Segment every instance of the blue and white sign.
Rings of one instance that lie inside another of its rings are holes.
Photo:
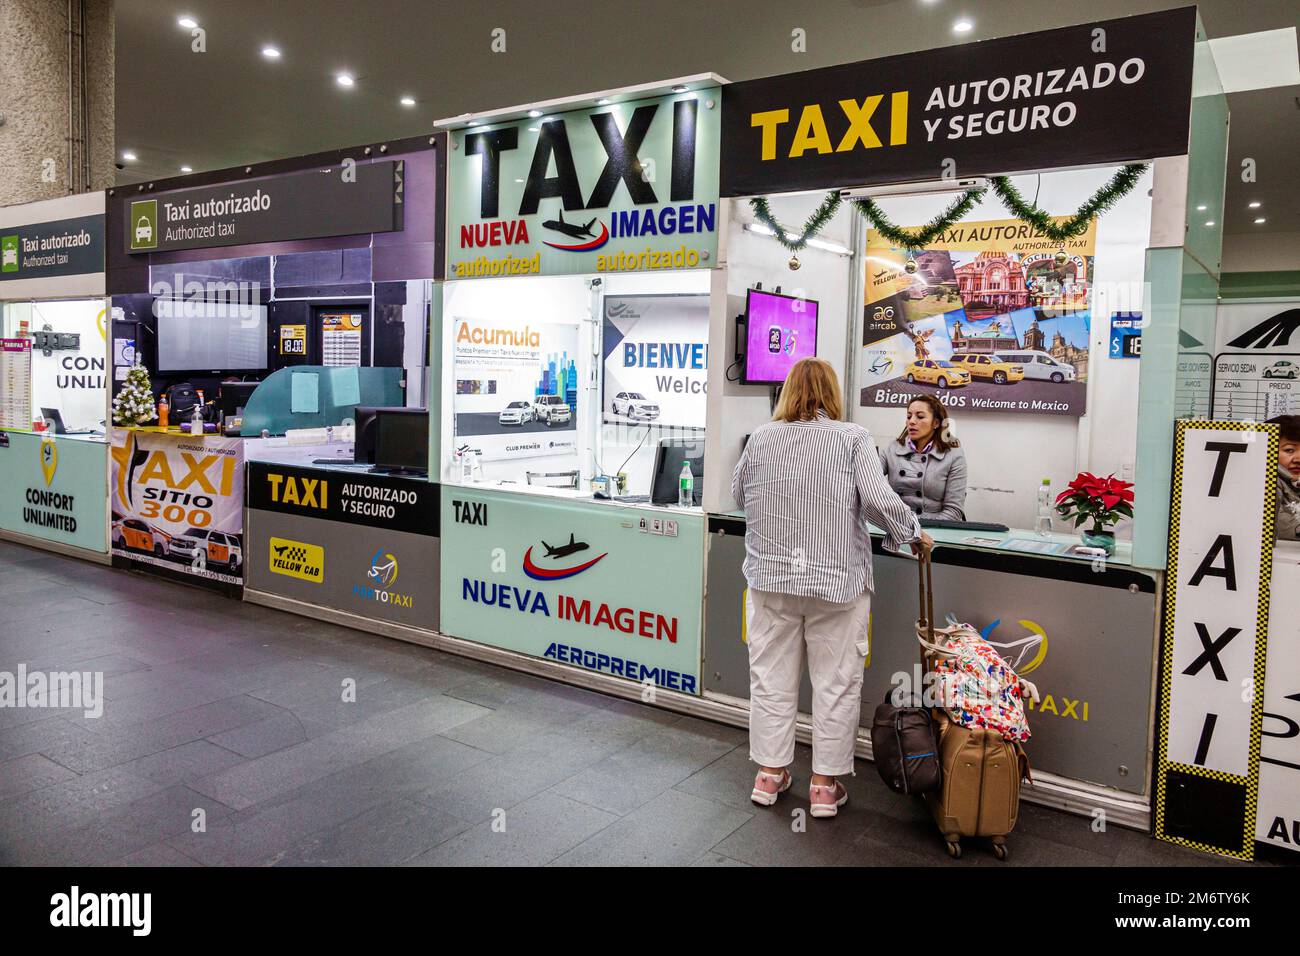
[[[1141,359],[1141,344],[1142,312],[1121,312],[1111,315],[1111,330],[1109,346],[1109,357],[1113,359]]]

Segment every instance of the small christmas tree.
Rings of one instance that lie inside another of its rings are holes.
[[[123,388],[113,400],[113,421],[116,426],[141,426],[155,419],[156,411],[148,370],[138,362],[128,371]]]

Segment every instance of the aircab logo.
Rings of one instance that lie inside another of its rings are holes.
[[[397,582],[399,574],[398,558],[392,553],[380,548],[371,558],[365,582],[353,585],[353,595],[359,599],[406,609],[413,609],[413,599],[411,595],[397,592],[392,588]]]
[[[611,208],[621,185],[635,207],[657,206],[661,203],[655,162],[639,156],[643,141],[655,122],[665,122],[666,105],[657,101],[636,107],[623,132],[619,128],[616,109],[579,116],[545,119],[536,125],[536,141],[515,218],[501,219],[501,155],[519,149],[519,125],[465,133],[463,154],[470,163],[478,156],[480,192],[479,215],[483,222],[463,224],[459,235],[462,249],[530,244],[530,224],[524,217],[538,215],[544,199],[560,199],[560,208],[540,222],[541,241],[552,249],[584,253],[602,248],[610,239],[714,232],[716,219],[716,203],[694,204],[698,100],[684,99],[671,103],[672,148],[668,157],[668,203],[660,209],[639,208],[613,212],[608,222],[585,212]],[[594,134],[606,159],[585,199],[570,137],[587,140]]]

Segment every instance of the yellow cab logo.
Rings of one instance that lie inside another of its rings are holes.
[[[273,573],[289,576],[319,584],[323,581],[325,553],[323,548],[319,546],[271,536],[269,544],[269,570]]]
[[[49,437],[43,437],[39,449],[40,465],[47,487],[51,484],[57,468],[58,455],[55,440]]]

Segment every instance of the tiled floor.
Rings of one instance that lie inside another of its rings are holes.
[[[922,807],[888,792],[867,763],[849,783],[852,800],[835,822],[806,819],[809,753],[800,747],[795,788],[772,809],[756,809],[747,798],[754,768],[747,761],[744,731],[669,713],[472,661],[242,603],[194,589],[0,542],[0,671],[90,670],[104,672],[104,715],[93,719],[71,710],[0,708],[0,864],[286,865],[393,864],[949,865],[944,848]],[[1162,866],[1220,862],[1120,828],[1094,834],[1088,820],[1027,805],[1011,842],[1011,864]],[[990,854],[972,845],[958,866],[1000,866]],[[346,679],[355,680],[356,702],[341,701]]]

